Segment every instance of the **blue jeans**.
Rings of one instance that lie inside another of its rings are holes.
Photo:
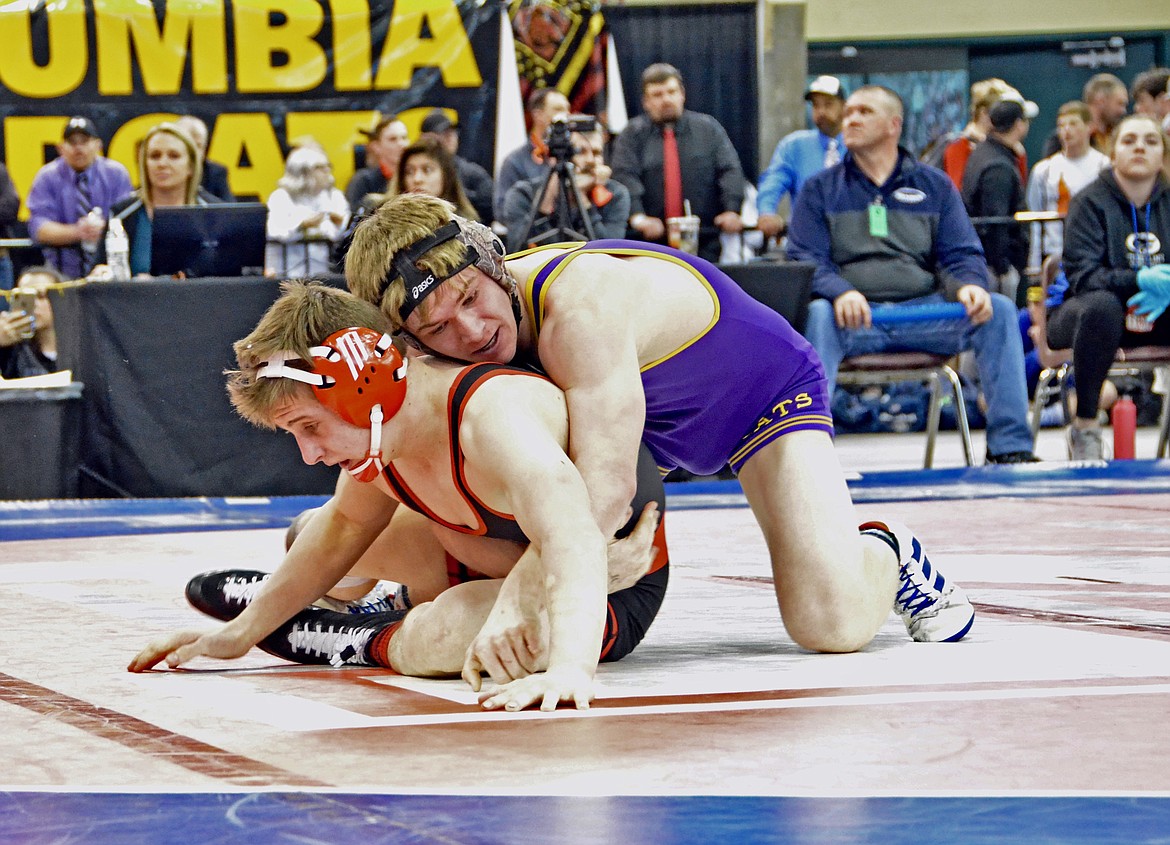
[[[805,335],[822,359],[831,396],[835,386],[840,362],[846,357],[891,351],[921,351],[951,355],[967,350],[973,350],[987,404],[987,453],[997,455],[1033,449],[1033,442],[1028,421],[1028,404],[1022,344],[1015,304],[1002,294],[991,294],[994,315],[985,324],[975,326],[965,318],[896,324],[866,329],[842,329],[837,326],[831,301],[815,298],[810,304]],[[946,299],[939,293],[907,301],[903,305],[941,304]]]

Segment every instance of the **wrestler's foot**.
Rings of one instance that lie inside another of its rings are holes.
[[[904,524],[891,521],[873,521],[860,526],[861,532],[875,534],[885,541],[887,537],[894,540],[899,561],[899,585],[894,604],[894,608],[902,618],[913,640],[921,642],[953,642],[962,639],[974,624],[974,610],[963,590],[955,584],[947,583],[941,573],[931,564],[918,540]]]
[[[347,665],[383,665],[371,655],[371,646],[375,637],[403,619],[408,611],[391,611],[358,616],[310,607],[297,614],[258,644],[260,648],[272,655],[297,663],[313,665],[331,665],[337,668]]]
[[[194,608],[207,615],[222,621],[229,621],[236,618],[253,600],[268,577],[269,573],[251,570],[236,569],[211,571],[194,576],[188,581],[185,591],[187,600]]]
[[[213,571],[194,576],[186,585],[186,596],[190,604],[198,610],[221,621],[229,621],[237,616],[252,602],[270,574],[259,571],[238,569]],[[379,581],[366,595],[348,602],[325,597],[314,602],[314,606],[341,613],[364,614],[409,609],[405,588],[390,582]]]

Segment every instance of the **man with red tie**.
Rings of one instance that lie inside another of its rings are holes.
[[[687,209],[700,220],[699,255],[712,261],[718,260],[720,249],[719,233],[740,233],[744,227],[739,213],[744,200],[746,182],[739,159],[724,128],[711,115],[685,110],[685,93],[680,72],[668,63],[651,64],[642,74],[643,114],[631,119],[614,144],[611,164],[614,178],[630,189],[631,201],[629,224],[632,238],[665,244],[667,219],[683,216]]]

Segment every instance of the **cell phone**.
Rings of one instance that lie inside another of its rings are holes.
[[[38,294],[36,288],[16,288],[13,292],[13,302],[17,309],[33,315],[35,311]]]

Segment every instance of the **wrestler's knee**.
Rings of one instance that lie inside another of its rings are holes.
[[[788,634],[798,645],[810,651],[828,653],[847,653],[856,651],[866,646],[872,639],[876,631],[871,623],[853,607],[832,598],[819,601],[804,601],[793,607],[781,603],[781,615]]]

